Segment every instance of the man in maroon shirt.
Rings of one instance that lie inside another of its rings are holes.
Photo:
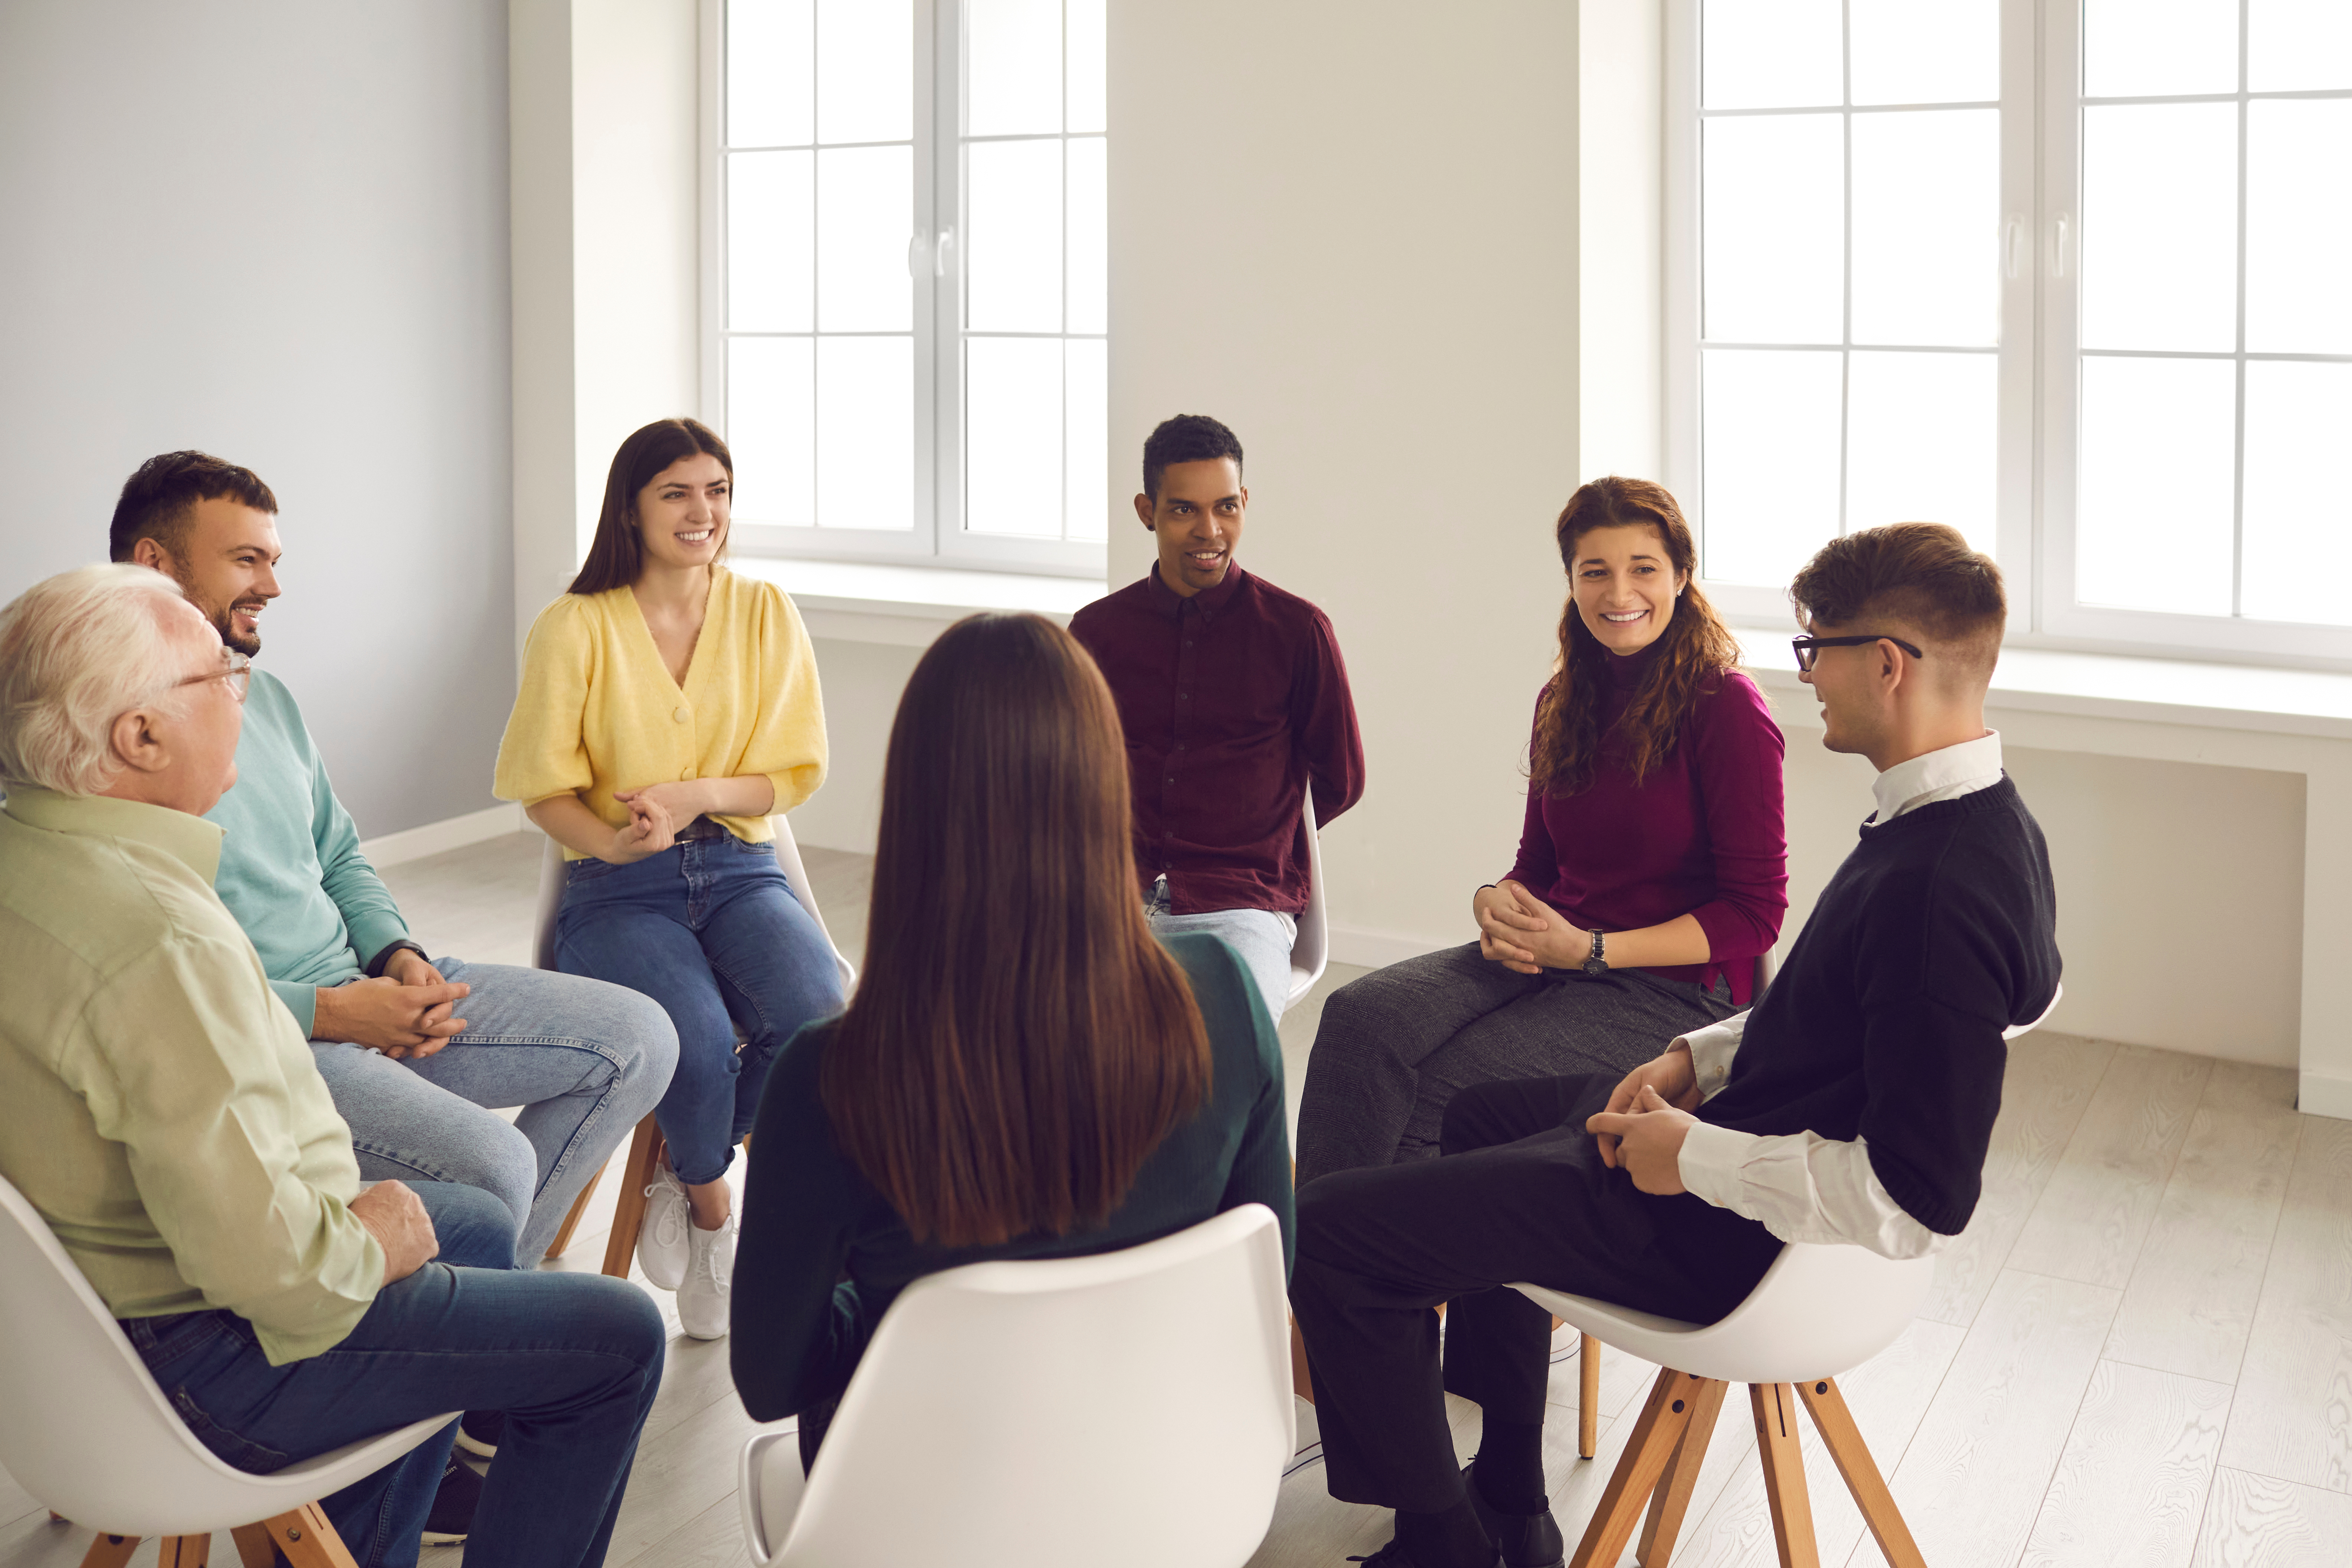
[[[1307,837],[1301,803],[1311,787],[1316,822],[1326,825],[1361,798],[1365,760],[1343,662],[1329,621],[1312,605],[1243,571],[1234,559],[1248,505],[1240,443],[1224,425],[1203,416],[1180,416],[1161,423],[1144,445],[1144,492],[1134,497],[1138,517],[1157,540],[1158,563],[1145,579],[1080,609],[1070,627],[1108,677],[1124,727],[1133,799],[1136,858],[1150,920],[1159,931],[1205,931],[1223,938],[1246,963],[1276,1021],[1288,1000],[1291,949],[1308,893]]]

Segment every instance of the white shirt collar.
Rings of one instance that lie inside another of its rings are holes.
[[[2000,733],[1990,730],[1984,736],[1916,756],[1878,774],[1873,785],[1876,807],[1872,821],[1883,825],[1918,806],[1975,792],[1999,783],[2002,775],[2002,755]]]

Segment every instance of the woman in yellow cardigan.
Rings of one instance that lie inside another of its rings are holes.
[[[653,1284],[675,1290],[684,1331],[707,1340],[726,1333],[735,1228],[725,1173],[756,1111],[769,1058],[804,1023],[839,1009],[843,999],[828,941],[776,865],[770,816],[803,803],[822,783],[827,751],[814,655],[793,605],[777,587],[740,577],[719,563],[728,535],[732,458],[717,435],[692,419],[667,419],[635,431],[614,456],[589,558],[565,595],[539,616],[527,642],[520,692],[499,753],[495,794],[524,804],[531,819],[565,848],[568,876],[555,937],[559,968],[635,988],[663,1004],[678,1029],[679,1064],[656,1114],[668,1148],[644,1218],[637,1257]]]

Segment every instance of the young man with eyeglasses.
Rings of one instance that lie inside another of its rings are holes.
[[[215,888],[258,951],[273,988],[311,1042],[312,1058],[347,1123],[363,1177],[437,1180],[480,1187],[500,1199],[515,1215],[517,1267],[535,1267],[581,1189],[665,1092],[677,1058],[676,1030],[661,1006],[632,990],[592,979],[425,954],[367,858],[291,692],[271,674],[253,669],[237,752],[239,782],[205,816],[226,831]],[[253,471],[194,450],[150,458],[126,482],[110,529],[112,558],[154,568],[172,577],[234,653],[248,660],[261,650],[259,621],[281,592],[275,574],[280,554],[275,495]],[[476,1454],[496,1449],[498,1421],[471,1415],[461,1441]],[[436,1517],[435,1540],[462,1539],[466,1508],[456,1505]],[[475,1489],[471,1475],[451,1472],[453,1493]],[[491,1108],[522,1107],[512,1124]]]
[[[1505,1282],[1524,1280],[1685,1321],[1715,1321],[1740,1303],[1787,1241],[1858,1245],[1895,1258],[1931,1255],[1965,1226],[1975,1206],[2007,1058],[2002,1030],[2039,1018],[2055,995],[2054,890],[2042,835],[2001,767],[2000,737],[1983,725],[1983,705],[2006,618],[1999,569],[1944,525],[1906,523],[1852,534],[1822,549],[1790,591],[1809,635],[1796,640],[1802,677],[1822,701],[1826,747],[1873,761],[1876,806],[1765,994],[1750,1011],[1683,1037],[1618,1082],[1590,1077],[1474,1085],[1449,1103],[1438,1160],[1333,1173],[1301,1189],[1292,1299],[1312,1367],[1329,1487],[1335,1498],[1397,1508],[1397,1537],[1369,1561],[1391,1568],[1542,1568],[1562,1561],[1564,1539],[1549,1509],[1541,1455],[1550,1318]],[[1443,1403],[1446,1390],[1484,1406],[1482,1442],[1473,1467],[1457,1471]],[[1449,1301],[1442,1363],[1433,1305]]]

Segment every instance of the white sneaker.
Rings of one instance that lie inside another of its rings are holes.
[[[648,1200],[641,1223],[637,1245],[637,1259],[649,1282],[659,1289],[676,1291],[686,1278],[689,1260],[688,1231],[691,1227],[687,1191],[666,1163],[657,1167],[654,1181],[644,1189]]]
[[[727,1335],[729,1327],[732,1264],[735,1252],[736,1221],[731,1213],[716,1231],[690,1226],[690,1259],[685,1282],[676,1294],[680,1327],[687,1335],[702,1340],[714,1340]]]

